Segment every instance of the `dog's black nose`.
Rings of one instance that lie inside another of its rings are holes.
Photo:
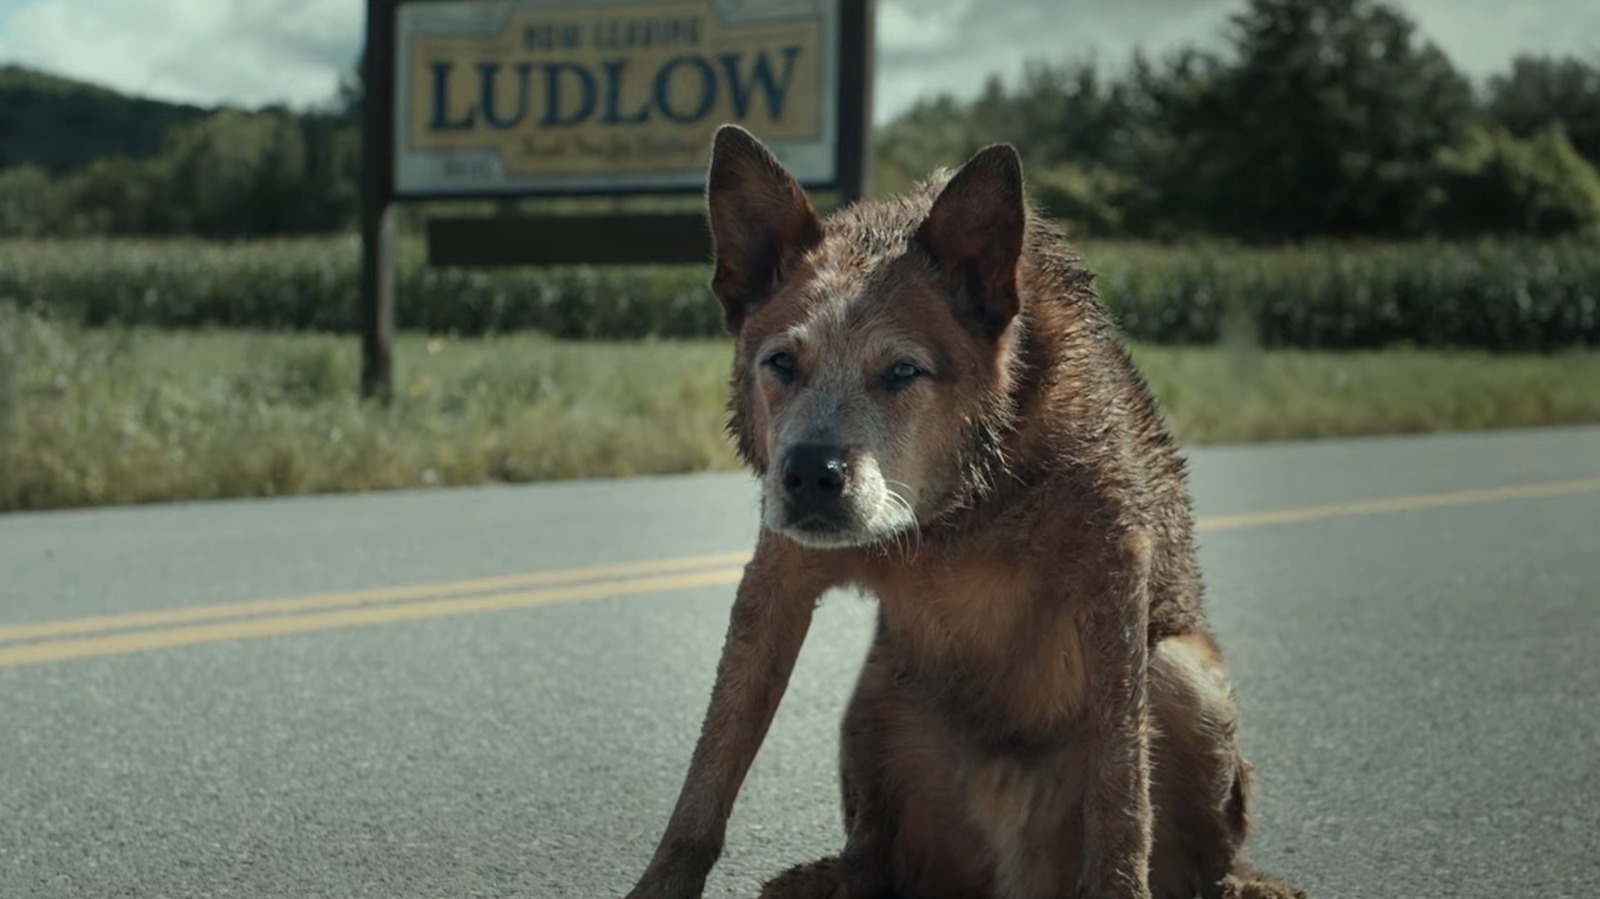
[[[804,505],[823,504],[837,499],[843,493],[847,476],[847,468],[842,448],[823,444],[802,444],[791,449],[784,461],[782,470],[784,487],[792,502]]]

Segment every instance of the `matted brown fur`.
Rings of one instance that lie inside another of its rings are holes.
[[[717,254],[713,287],[738,342],[731,379],[730,432],[762,487],[763,522],[755,554],[738,589],[706,719],[670,823],[630,899],[692,899],[721,853],[727,817],[783,693],[818,599],[829,588],[855,586],[878,599],[878,628],[841,729],[841,797],[846,838],[840,854],[781,873],[763,887],[767,899],[1030,899],[1034,897],[1289,897],[1303,894],[1243,863],[1253,774],[1237,748],[1237,719],[1222,655],[1205,622],[1185,467],[1082,262],[1056,230],[1029,207],[1016,151],[999,144],[893,200],[854,204],[822,220],[778,161],[747,132],[725,126],[715,140],[707,198]]]

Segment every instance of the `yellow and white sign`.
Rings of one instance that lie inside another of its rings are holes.
[[[838,177],[840,0],[498,0],[401,3],[397,12],[395,107],[395,190],[409,196],[607,192],[695,189],[703,184],[712,134],[723,122],[739,123],[754,132],[807,185],[828,185]]]

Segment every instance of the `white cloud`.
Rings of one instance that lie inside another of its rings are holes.
[[[16,11],[0,32],[0,59],[153,97],[201,104],[232,103],[253,106],[282,101],[299,107],[332,98],[340,76],[351,68],[359,51],[364,5],[358,0],[34,0]]]
[[[947,49],[959,42],[961,20],[970,12],[972,0],[957,0],[957,2],[911,4],[903,2],[890,2],[881,4],[876,22],[878,51],[883,52],[931,50]]]
[[[192,102],[255,105],[282,101],[299,107],[327,100],[356,59],[362,36],[363,0],[3,0],[15,12],[0,28],[0,58],[154,97]],[[903,109],[920,96],[938,91],[971,96],[992,72],[1011,79],[1032,59],[1094,58],[1118,66],[1137,45],[1158,52],[1182,43],[1215,44],[1227,14],[1242,7],[1243,0],[899,0],[879,0],[875,110],[880,120]],[[1396,0],[1466,72],[1477,77],[1502,69],[1517,52],[1600,52],[1600,2],[1592,0]]]
[[[1418,25],[1419,30],[1453,58],[1457,65],[1477,78],[1507,69],[1513,57],[1521,52],[1585,55],[1600,59],[1600,4],[1592,0],[1524,0],[1520,3],[1501,0],[1400,0],[1399,5]]]

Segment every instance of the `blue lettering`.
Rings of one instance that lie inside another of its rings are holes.
[[[785,116],[802,46],[795,45],[747,54],[723,53],[713,55],[683,54],[668,60],[653,72],[648,96],[629,95],[629,59],[612,58],[592,67],[574,62],[513,63],[489,60],[460,64],[473,67],[475,95],[455,106],[453,94],[456,61],[429,62],[432,93],[427,128],[435,132],[459,132],[481,127],[502,131],[524,127],[545,128],[572,127],[593,121],[612,126],[642,125],[660,117],[679,125],[701,123],[718,105],[726,79],[733,116],[739,119],[765,115],[779,121]],[[532,81],[540,76],[544,81],[542,92]]]
[[[588,119],[592,114],[597,101],[598,86],[592,72],[580,66],[570,63],[548,63],[543,66],[546,82],[546,111],[539,124],[544,127],[576,125]],[[561,78],[563,72],[577,76],[582,90],[582,100],[577,110],[563,117]]]
[[[738,118],[745,119],[754,92],[759,88],[765,94],[768,111],[772,119],[781,119],[792,77],[796,58],[802,50],[800,46],[788,46],[781,49],[783,60],[782,77],[775,80],[767,51],[757,53],[749,80],[745,80],[739,66],[740,54],[724,53],[719,57],[729,82],[734,112]]]
[[[717,76],[715,70],[701,58],[693,56],[678,56],[666,63],[657,74],[654,81],[655,104],[669,119],[680,124],[689,124],[703,119],[715,104],[717,89]],[[699,72],[700,80],[699,100],[692,112],[684,113],[674,109],[672,103],[672,77],[686,66]]]
[[[529,64],[520,64],[516,66],[517,80],[515,113],[508,118],[501,116],[498,110],[495,96],[500,63],[478,63],[478,68],[481,87],[481,107],[486,124],[491,128],[502,129],[512,128],[521,123],[526,113],[529,76],[533,67]]]
[[[624,116],[619,109],[620,99],[620,90],[623,79],[623,71],[628,63],[624,60],[611,60],[603,63],[606,83],[606,108],[603,120],[605,124],[640,124],[648,120],[650,110],[648,101],[641,105],[639,109],[629,116]]]
[[[470,109],[460,118],[452,120],[446,107],[449,99],[449,81],[454,63],[444,62],[429,63],[433,78],[433,113],[428,125],[429,130],[434,131],[468,130],[475,126],[477,109]]]

